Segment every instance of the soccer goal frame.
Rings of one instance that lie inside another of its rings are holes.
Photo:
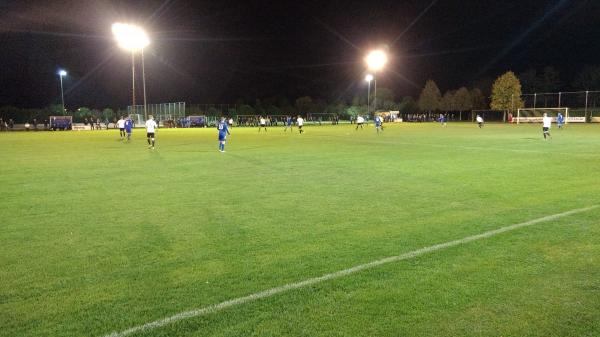
[[[52,130],[71,130],[73,125],[73,116],[66,116],[62,115],[64,116],[49,116],[49,129]]]
[[[193,115],[185,117],[186,126],[184,127],[191,128],[199,127],[201,128],[206,127],[208,124],[207,116],[203,115]]]
[[[561,112],[564,112],[565,119],[565,124],[567,124],[569,119],[569,107],[560,108],[520,108],[517,110],[516,123],[519,124],[523,121],[523,122],[534,123],[542,123],[543,113],[548,113],[552,114],[553,121],[556,121],[556,115]],[[523,114],[531,115],[526,117],[522,117]],[[524,113],[528,111],[530,113]]]

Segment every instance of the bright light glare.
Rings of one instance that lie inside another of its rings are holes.
[[[134,25],[119,23],[115,23],[112,27],[112,31],[114,36],[118,43],[121,48],[134,52],[142,49],[146,47],[150,42],[148,37],[145,31],[140,27]]]
[[[369,69],[373,71],[378,71],[382,69],[384,67],[388,60],[386,53],[381,50],[375,50],[370,52],[367,56],[365,60]]]
[[[64,70],[60,70],[58,74],[60,75],[58,76],[66,76],[67,74],[68,73]]]
[[[367,74],[365,78],[365,81],[370,82],[374,79],[373,75],[369,74]]]

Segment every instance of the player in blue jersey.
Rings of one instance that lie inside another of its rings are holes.
[[[440,114],[438,120],[440,124],[444,127],[448,126],[447,125],[447,117],[448,119],[447,115],[443,114]]]
[[[132,120],[128,117],[127,118],[124,123],[124,127],[126,134],[126,141],[130,141],[132,132],[133,124]]]
[[[291,116],[287,116],[285,124],[284,132],[286,132],[289,127],[292,132],[293,130],[293,120]]]
[[[376,130],[379,135],[380,131],[383,131],[382,124],[382,120],[381,116],[375,116],[375,119],[374,119]]]
[[[218,138],[219,136],[219,151],[221,152],[225,152],[224,148],[225,148],[226,139],[227,135],[230,135],[227,124],[224,117],[223,116],[217,126],[217,128],[219,133]]]
[[[557,124],[559,129],[562,129],[563,126],[565,121],[564,116],[560,113],[558,113],[557,120],[556,118]]]

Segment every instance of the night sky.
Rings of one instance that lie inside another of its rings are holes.
[[[378,77],[378,85],[392,88],[396,96],[417,95],[427,79],[434,79],[443,91],[493,78],[507,70],[524,71],[530,68],[557,67],[565,84],[569,82],[584,65],[600,63],[600,1],[530,1],[446,0],[376,1],[185,1],[181,0],[129,1],[84,0],[74,1],[0,1],[0,105],[14,105],[20,107],[41,107],[60,102],[60,87],[57,72],[62,67],[70,73],[65,79],[65,99],[69,110],[82,105],[95,108],[127,106],[131,96],[131,55],[116,46],[111,34],[111,24],[117,21],[138,23],[146,28],[153,43],[145,50],[148,96],[149,103],[184,101],[190,103],[234,103],[241,98],[251,103],[256,98],[285,97],[292,101],[304,95],[331,100],[350,97],[364,91],[364,56],[369,49],[380,47],[388,48],[391,58],[389,66]]]

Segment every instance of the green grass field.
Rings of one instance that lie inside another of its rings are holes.
[[[224,154],[217,152],[216,129],[158,130],[156,150],[147,150],[144,131],[135,129],[133,142],[124,145],[116,131],[0,133],[0,336],[103,336],[180,313],[422,248],[545,216],[600,204],[600,125],[575,125],[553,132],[554,139],[544,142],[540,125],[487,125],[482,130],[471,124],[450,124],[445,130],[436,124],[389,125],[381,136],[371,127],[355,132],[350,125],[307,127],[304,135],[284,133],[282,128],[270,128],[267,134],[235,127]],[[135,334],[141,336],[600,336],[600,207],[495,236],[367,270]]]

